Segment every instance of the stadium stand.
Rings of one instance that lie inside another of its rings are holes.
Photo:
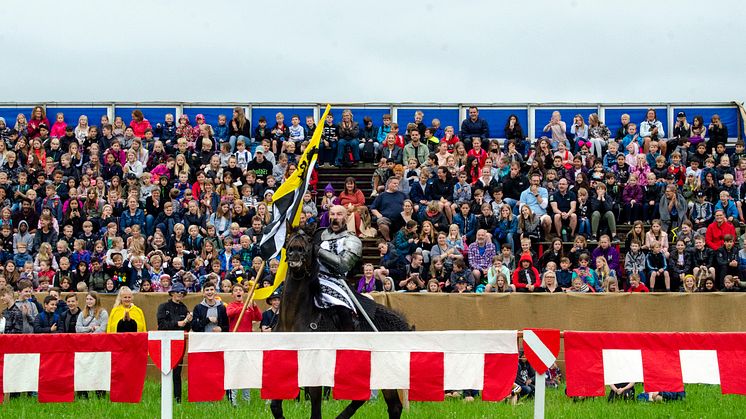
[[[582,104],[360,104],[334,106],[332,120],[306,125],[320,116],[319,104],[164,103],[98,103],[0,104],[0,221],[2,244],[0,282],[13,287],[28,279],[36,292],[52,289],[113,293],[123,285],[137,292],[166,292],[176,282],[195,293],[206,280],[218,280],[218,290],[228,291],[239,278],[254,278],[264,285],[271,284],[277,263],[258,273],[256,240],[271,217],[272,193],[292,170],[314,129],[322,129],[322,156],[304,212],[304,222],[326,226],[328,206],[341,202],[351,209],[347,226],[364,240],[363,260],[351,281],[361,292],[506,292],[721,291],[741,290],[746,266],[743,237],[746,167],[742,109],[734,103]]]

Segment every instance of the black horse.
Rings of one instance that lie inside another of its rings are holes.
[[[351,315],[348,310],[320,309],[314,303],[314,298],[319,293],[318,268],[315,247],[312,237],[302,229],[292,232],[286,242],[286,259],[288,263],[288,273],[284,286],[279,323],[274,331],[283,332],[338,331],[373,331],[365,320],[350,319]],[[364,308],[379,331],[410,331],[410,327],[402,316],[364,296],[358,296]],[[400,418],[402,410],[402,403],[396,390],[380,390],[388,406],[389,418]],[[321,418],[322,387],[306,388],[311,401],[311,418]],[[366,402],[361,400],[351,402],[338,417],[349,418]],[[271,410],[275,418],[284,418],[281,400],[272,400]]]

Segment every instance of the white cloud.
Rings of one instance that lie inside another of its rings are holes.
[[[5,53],[0,86],[4,101],[142,101],[165,100],[192,101],[360,102],[371,101],[414,102],[496,102],[567,101],[600,102],[719,101],[742,100],[746,85],[742,70],[746,65],[743,42],[746,37],[746,9],[739,1],[630,1],[612,4],[589,0],[548,0],[501,2],[483,0],[408,2],[387,0],[360,2],[314,1],[245,2],[213,0],[91,2],[82,0],[30,2],[6,0],[0,38]]]

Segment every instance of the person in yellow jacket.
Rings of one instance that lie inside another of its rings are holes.
[[[122,286],[119,290],[114,306],[110,312],[107,327],[107,333],[136,332],[146,332],[146,325],[144,313],[141,309],[132,303],[133,294],[130,288],[126,286]]]

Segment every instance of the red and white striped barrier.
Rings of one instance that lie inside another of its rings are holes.
[[[685,383],[719,384],[723,394],[746,394],[746,333],[626,333],[604,332],[569,332],[564,333],[564,342],[566,365],[567,395],[572,396],[604,396],[605,385],[626,382],[643,382],[645,390],[649,392],[666,391],[670,392],[683,391]]]
[[[147,333],[123,333],[121,334],[72,334],[0,335],[0,391],[4,393],[21,392],[38,392],[39,402],[73,402],[77,391],[91,391],[98,390],[109,391],[111,401],[135,403],[140,402],[145,378],[147,362]]]
[[[501,400],[510,394],[517,369],[517,331],[454,331],[445,332],[313,333],[232,333],[228,334],[194,333],[189,334],[189,401],[213,401],[222,399],[227,389],[260,388],[263,399],[291,399],[296,397],[301,386],[332,386],[335,399],[368,400],[371,389],[408,389],[411,401],[441,401],[447,389],[482,389],[483,400],[494,401]]]

